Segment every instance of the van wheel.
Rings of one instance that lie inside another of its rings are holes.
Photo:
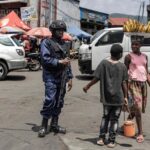
[[[0,62],[0,80],[4,80],[6,77],[8,73],[8,69],[5,63],[1,61]]]

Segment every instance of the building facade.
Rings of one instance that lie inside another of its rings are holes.
[[[0,1],[0,18],[4,17],[5,16],[10,12],[13,10],[17,13],[19,17],[31,27],[42,26],[48,27],[52,21],[58,19],[63,20],[66,22],[67,26],[71,26],[73,25],[79,27],[80,27],[80,15],[79,4],[79,0],[2,0],[4,1]],[[33,15],[30,13],[34,13],[34,17],[30,16]]]
[[[59,19],[64,20],[68,27],[71,26],[75,26],[80,28],[80,15],[79,4],[79,0],[57,0],[57,10],[56,15],[58,20]]]
[[[17,16],[21,16],[20,9],[22,7],[26,7],[28,4],[28,0],[2,0],[4,1],[0,1],[0,18],[4,17],[5,16],[10,12],[13,10],[19,15]]]
[[[91,10],[84,8],[79,7],[80,5],[80,0],[2,0],[4,1],[0,1],[0,18],[1,18],[5,16],[10,12],[13,10],[17,13],[20,18],[31,27],[35,27],[40,26],[48,27],[52,21],[57,19],[62,20],[64,20],[67,25],[67,27],[75,26],[82,29],[87,32],[92,34],[101,29],[104,28],[105,21],[108,19],[108,14]]]
[[[85,31],[89,33],[93,34],[99,30],[104,28],[105,26],[105,24],[108,19],[109,15],[105,13],[101,12],[99,12],[80,7],[80,18],[81,28]]]

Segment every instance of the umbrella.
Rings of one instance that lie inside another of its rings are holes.
[[[48,28],[44,27],[36,27],[34,28],[33,28],[27,32],[26,33],[27,35],[39,37],[51,37],[52,34],[51,33]]]
[[[12,10],[9,14],[1,19],[0,20],[0,27],[8,26],[21,28],[22,29],[26,31],[30,30],[31,28],[22,21],[17,14],[13,11]]]
[[[5,26],[0,28],[0,33],[25,33],[25,31],[24,30],[17,27]]]
[[[52,35],[52,34],[48,28],[44,27],[36,27],[32,29],[25,33],[27,34],[27,35],[39,37],[51,37]],[[70,40],[68,41],[72,40],[71,34],[70,36],[69,33],[64,32],[63,38],[62,39],[66,40]]]
[[[70,34],[66,32],[64,32],[62,39],[66,40],[71,41],[73,40],[72,36]]]

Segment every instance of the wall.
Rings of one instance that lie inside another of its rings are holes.
[[[50,14],[51,0],[30,0],[29,4],[30,6],[34,6],[37,10],[37,15],[39,16],[39,20],[30,21],[31,26],[33,27],[37,26],[41,26],[48,27],[50,23]]]
[[[79,2],[71,0],[57,0],[57,19],[61,19],[64,20],[68,27],[69,26],[76,26],[80,28],[80,13],[79,6]]]

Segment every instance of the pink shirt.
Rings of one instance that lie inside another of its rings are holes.
[[[128,73],[129,75],[129,79],[136,81],[140,81],[143,82],[147,80],[147,73],[146,66],[147,62],[146,55],[142,53],[141,54],[141,55],[134,54],[132,51],[130,54],[129,54],[131,58],[131,63],[130,61]]]

